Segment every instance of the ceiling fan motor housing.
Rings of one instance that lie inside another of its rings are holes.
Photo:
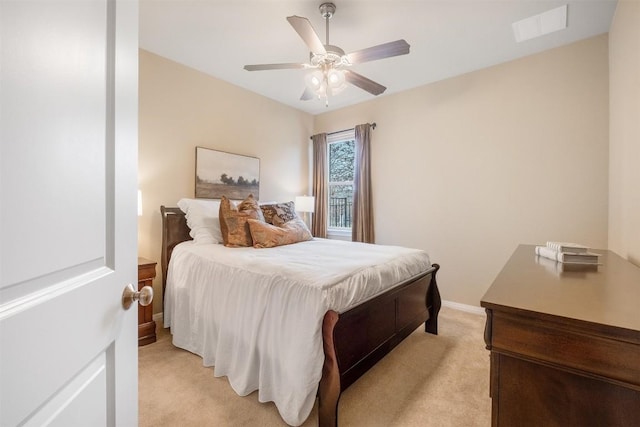
[[[331,45],[324,45],[327,54],[314,54],[312,51],[310,54],[310,61],[312,65],[320,67],[332,67],[340,67],[344,65],[350,65],[347,60],[344,50],[337,46]]]
[[[326,19],[330,19],[332,17],[336,10],[336,5],[330,2],[325,2],[327,3],[322,3],[319,7],[322,17]]]

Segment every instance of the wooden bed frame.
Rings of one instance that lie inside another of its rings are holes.
[[[341,393],[388,353],[419,326],[424,323],[426,332],[437,334],[437,319],[441,304],[441,300],[436,281],[436,274],[439,268],[439,264],[433,264],[431,268],[416,278],[406,281],[378,296],[343,313],[330,310],[324,316],[322,329],[325,358],[318,393],[320,427],[336,427],[338,418],[338,404]],[[166,273],[173,249],[177,244],[191,239],[184,214],[179,208],[161,206],[162,222],[162,252],[161,259],[163,298],[166,285]]]

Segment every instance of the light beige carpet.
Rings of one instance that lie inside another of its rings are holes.
[[[485,317],[443,307],[439,319],[439,336],[424,334],[422,326],[341,395],[339,406],[339,426],[422,426],[427,427],[468,426],[490,426],[489,371],[489,353],[485,348],[483,337]],[[158,342],[139,348],[139,390],[140,426],[286,426],[273,403],[259,403],[256,392],[244,397],[238,396],[231,388],[226,378],[214,378],[212,368],[204,368],[200,357],[171,345],[171,335],[158,325]],[[303,426],[317,426],[317,413],[315,408]]]

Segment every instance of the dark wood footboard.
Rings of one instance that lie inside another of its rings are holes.
[[[319,427],[333,427],[337,426],[339,400],[341,393],[424,322],[426,332],[437,334],[437,318],[441,305],[441,301],[436,281],[436,273],[440,267],[434,263],[432,268],[424,274],[388,291],[378,297],[341,314],[331,310],[325,314],[322,327],[325,358],[319,390]]]

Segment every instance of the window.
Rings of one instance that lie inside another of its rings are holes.
[[[328,197],[328,230],[334,235],[341,234],[350,236],[352,223],[352,214],[354,183],[355,159],[355,134],[353,129],[334,134],[328,135],[328,164],[329,168]]]

